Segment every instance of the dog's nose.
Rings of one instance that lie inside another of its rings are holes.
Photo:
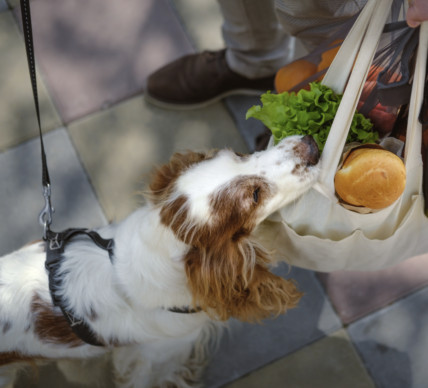
[[[304,157],[306,160],[308,165],[315,165],[318,163],[320,155],[319,150],[317,144],[311,135],[306,135],[300,140],[303,145],[302,149]]]

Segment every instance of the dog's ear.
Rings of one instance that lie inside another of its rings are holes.
[[[216,247],[212,247],[204,251],[199,248],[194,248],[189,251],[185,259],[186,271],[189,285],[194,297],[194,303],[210,314],[221,320],[226,320],[231,317],[244,321],[253,322],[278,315],[296,306],[302,295],[298,290],[294,282],[272,274],[266,266],[267,259],[265,253],[259,248],[253,246],[249,243],[239,245],[232,242]]]
[[[187,153],[175,153],[171,158],[169,162],[155,169],[152,175],[148,195],[155,203],[162,203],[170,194],[174,187],[175,182],[182,173],[192,165],[208,158],[212,155],[188,151]]]

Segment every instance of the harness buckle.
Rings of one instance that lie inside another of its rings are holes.
[[[45,204],[42,210],[39,215],[39,222],[42,227],[43,225],[43,237],[45,240],[47,236],[47,232],[52,222],[52,216],[54,212],[54,209],[51,204],[51,187],[49,183],[43,186],[43,196],[45,200]]]

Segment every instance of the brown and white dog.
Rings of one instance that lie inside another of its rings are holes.
[[[200,375],[205,359],[203,350],[212,335],[212,328],[231,317],[246,321],[256,321],[283,313],[296,305],[301,295],[293,282],[270,273],[271,261],[268,252],[251,240],[251,232],[269,215],[297,198],[313,185],[318,176],[318,150],[312,138],[294,136],[283,140],[276,147],[249,155],[239,155],[226,149],[206,155],[199,153],[175,154],[169,163],[156,170],[148,191],[147,204],[119,224],[99,229],[99,234],[106,239],[115,239],[112,258],[88,238],[78,237],[71,241],[62,255],[57,270],[61,280],[54,292],[63,301],[63,306],[88,327],[92,334],[103,346],[90,345],[77,336],[59,308],[53,305],[45,262],[46,242],[33,243],[0,259],[0,387],[12,384],[18,368],[27,362],[68,359],[91,359],[110,353],[117,384],[122,387],[192,387]]]

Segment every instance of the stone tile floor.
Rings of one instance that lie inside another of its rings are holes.
[[[53,200],[56,210],[53,227],[58,229],[74,226],[92,227],[123,218],[142,201],[139,194],[153,165],[166,161],[174,150],[229,147],[242,152],[254,150],[254,137],[264,129],[257,122],[244,120],[245,111],[258,99],[234,97],[201,110],[182,112],[160,110],[145,103],[141,91],[145,77],[156,68],[181,55],[198,50],[222,47],[220,14],[217,3],[192,0],[130,0],[125,4],[111,0],[66,1],[38,0],[32,2],[34,31],[43,127],[47,134],[45,139],[53,187]],[[279,318],[255,326],[231,320],[229,332],[222,338],[219,351],[214,357],[204,377],[205,387],[267,387],[314,388],[373,387],[426,388],[428,379],[427,359],[428,355],[428,255],[411,259],[392,268],[376,272],[342,272],[319,274],[303,269],[280,266],[277,270],[285,276],[295,278],[305,295],[298,308]],[[19,28],[17,1],[0,0],[0,191],[0,255],[42,235],[36,219],[44,201],[41,194],[39,151],[36,122],[22,38]],[[39,380],[23,376],[18,387],[68,386],[53,367],[41,368]]]

